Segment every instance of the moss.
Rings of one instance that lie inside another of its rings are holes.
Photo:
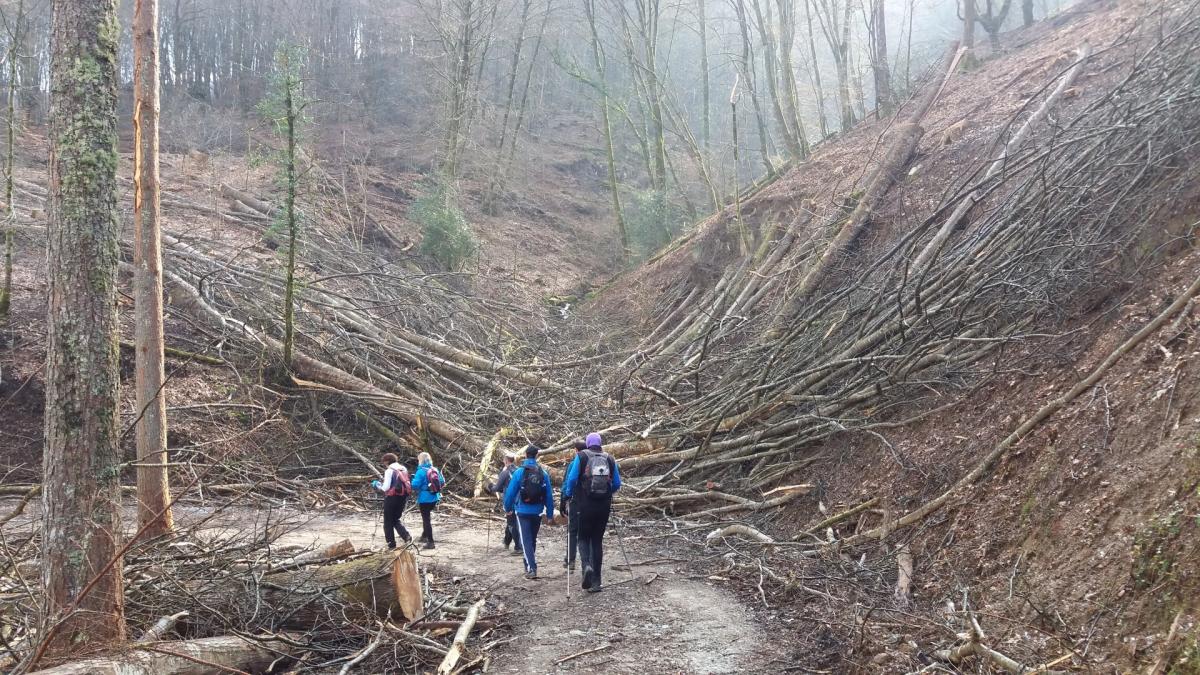
[[[1147,589],[1157,585],[1171,575],[1175,566],[1175,557],[1170,549],[1170,545],[1181,533],[1181,518],[1183,507],[1177,504],[1169,512],[1152,518],[1141,531],[1135,534],[1132,549],[1133,564],[1131,573],[1135,587],[1141,589]]]

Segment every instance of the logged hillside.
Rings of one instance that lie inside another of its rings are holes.
[[[642,264],[624,270],[611,232],[598,137],[573,120],[526,147],[521,181],[495,216],[481,206],[487,186],[468,176],[457,183],[482,249],[466,273],[447,272],[418,251],[420,232],[407,209],[432,188],[412,159],[388,148],[416,142],[396,131],[357,136],[325,129],[312,146],[343,146],[308,161],[295,364],[280,369],[283,292],[273,170],[233,151],[164,155],[169,443],[177,485],[319,506],[363,501],[351,490],[326,495],[312,479],[362,474],[382,448],[434,452],[458,495],[469,495],[497,450],[539,443],[556,482],[572,439],[599,428],[627,481],[615,504],[639,549],[663,571],[732,588],[756,608],[755,626],[773,638],[761,672],[1200,672],[1200,427],[1198,351],[1200,262],[1194,239],[1200,212],[1200,6],[1190,0],[1085,4],[1005,37],[1003,48],[948,49],[894,114],[874,117],[815,145],[812,155],[755,184]],[[34,139],[21,146],[14,309],[0,354],[0,463],[18,495],[40,480],[45,356],[45,145]],[[120,301],[126,342],[132,335],[126,261]],[[132,378],[132,349],[122,345],[122,378]],[[124,392],[123,422],[136,418],[132,392]]]

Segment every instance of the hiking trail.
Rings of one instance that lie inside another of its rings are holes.
[[[461,577],[465,580],[464,599],[475,597],[465,588],[487,588],[488,614],[503,614],[507,632],[482,637],[476,630],[467,644],[470,649],[500,638],[504,642],[492,650],[488,673],[592,672],[600,669],[620,673],[753,673],[752,663],[762,663],[762,631],[737,595],[702,577],[684,574],[674,568],[674,560],[649,550],[645,542],[626,539],[626,548],[637,576],[635,580],[628,570],[612,568],[625,562],[612,528],[605,540],[604,592],[591,595],[580,590],[578,572],[571,573],[571,599],[566,600],[565,525],[543,526],[538,541],[539,580],[523,580],[521,559],[502,548],[503,521],[492,522],[490,531],[483,520],[461,515],[455,509],[443,508],[434,513],[435,550],[418,550],[420,572]],[[366,512],[354,516],[338,514],[297,514],[305,523],[280,537],[278,545],[327,545],[348,537],[358,550],[378,549],[384,545],[380,513]],[[253,518],[251,511],[233,508],[213,519],[214,528],[244,525],[243,516]],[[403,523],[418,537],[421,522],[415,511],[407,511]],[[183,508],[178,514],[185,521],[202,516],[204,509]],[[593,653],[574,655],[601,647]]]

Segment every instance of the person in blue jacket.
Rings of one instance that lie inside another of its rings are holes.
[[[538,463],[536,458],[541,450],[535,445],[529,444],[525,451],[526,458],[522,466],[514,472],[505,491],[504,504],[506,514],[515,514],[523,554],[526,579],[537,579],[536,540],[540,528],[543,511],[551,524],[554,519],[554,497],[550,476]]]
[[[435,549],[431,521],[431,515],[441,498],[441,492],[445,484],[445,480],[437,469],[432,464],[431,455],[427,452],[421,452],[418,456],[418,467],[411,481],[412,490],[417,493],[417,502],[422,517],[423,531],[420,539],[424,544],[423,549]]]
[[[616,460],[603,450],[601,434],[592,432],[588,435],[585,442],[587,449],[577,454],[568,469],[563,485],[562,494],[564,500],[570,500],[572,516],[579,518],[578,553],[582,567],[582,588],[591,593],[600,592],[603,560],[603,538],[611,512],[612,496],[622,485]]]

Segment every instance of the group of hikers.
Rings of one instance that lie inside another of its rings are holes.
[[[601,434],[593,432],[574,444],[575,454],[566,471],[561,490],[560,511],[567,522],[567,552],[562,563],[569,572],[575,569],[577,556],[582,568],[582,589],[594,593],[602,590],[603,540],[611,512],[613,495],[621,486],[619,467],[613,456],[604,451]],[[503,543],[505,550],[512,544],[512,555],[523,555],[525,579],[537,579],[537,539],[543,521],[555,523],[555,496],[550,473],[538,463],[539,447],[531,443],[524,448],[524,460],[519,466],[511,453],[505,456],[503,469],[488,490],[500,496],[506,521]],[[416,494],[423,521],[422,548],[434,549],[430,516],[440,499],[445,480],[433,465],[429,453],[422,452],[418,457],[418,467],[410,481],[407,471],[392,453],[385,454],[382,459],[386,469],[382,479],[371,484],[384,495],[384,532],[388,548],[396,548],[396,533],[407,544],[413,540],[399,519],[410,495]]]

